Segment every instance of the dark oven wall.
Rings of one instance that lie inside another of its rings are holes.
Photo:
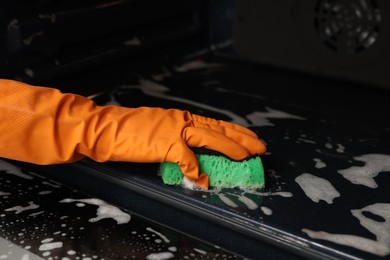
[[[317,74],[322,76],[331,77],[384,87],[390,89],[390,75],[389,71],[390,61],[390,2],[386,0],[302,0],[286,1],[282,0],[266,1],[250,0],[246,1],[235,1],[234,32],[234,41],[237,51],[243,56],[253,61],[275,66],[279,66],[296,70]]]
[[[41,0],[30,1],[20,0],[2,0],[0,11],[1,34],[0,57],[0,70],[3,77],[10,77],[32,83],[40,83],[51,79],[57,78],[120,59],[137,55],[176,41],[190,37],[202,38],[204,34],[204,14],[205,2],[194,0],[187,1],[173,0],[120,0],[89,0],[83,1],[69,0],[65,1]]]

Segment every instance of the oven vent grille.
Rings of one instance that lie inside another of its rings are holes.
[[[375,44],[379,36],[382,18],[380,8],[375,0],[318,0],[315,7],[314,23],[315,29],[323,44],[335,52],[343,54],[357,54],[366,50]]]

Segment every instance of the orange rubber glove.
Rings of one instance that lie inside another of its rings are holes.
[[[0,157],[40,164],[52,164],[72,162],[88,157],[96,161],[161,162],[173,162],[178,163],[185,176],[204,188],[208,188],[208,177],[204,174],[200,174],[196,157],[188,147],[203,147],[220,152],[235,160],[242,159],[253,154],[261,154],[265,152],[265,146],[252,131],[235,124],[195,115],[182,110],[141,107],[137,108],[128,108],[116,106],[98,106],[92,101],[84,97],[73,94],[63,94],[57,89],[30,86],[26,84],[10,80],[0,80]]]

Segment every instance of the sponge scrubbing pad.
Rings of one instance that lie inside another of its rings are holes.
[[[214,187],[232,188],[237,187],[248,189],[264,188],[264,171],[261,160],[259,156],[252,156],[239,161],[232,160],[221,154],[213,152],[204,149],[200,150],[194,150],[199,162],[200,171],[207,174],[209,177],[209,186]],[[160,172],[164,183],[170,185],[182,185],[184,178],[179,166],[175,163],[165,162],[160,165]]]

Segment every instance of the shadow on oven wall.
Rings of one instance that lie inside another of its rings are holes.
[[[361,83],[367,85],[384,87],[390,89],[390,1],[384,0],[302,0],[286,1],[282,0],[266,1],[251,0],[241,1],[234,1],[234,25],[233,36],[235,49],[241,58],[263,64],[286,68],[318,75]]]
[[[207,47],[217,55],[226,55],[246,61],[250,61],[271,67],[281,68],[381,87],[390,89],[390,15],[390,2],[386,0],[294,0],[290,1],[278,0],[271,1],[261,0],[215,0],[205,1],[191,0],[187,1],[173,0],[90,0],[86,1],[66,0],[0,0],[0,74],[31,83],[39,83],[73,74],[118,60],[141,55],[166,45],[179,42],[184,39],[205,40]]]
[[[0,55],[0,75],[32,83],[40,83],[69,75],[73,75],[82,71],[130,57],[139,56],[144,53],[184,39],[198,37],[204,33],[204,11],[207,1],[191,0],[187,1],[173,0],[87,0],[83,1],[73,0],[0,0],[0,32],[1,36]]]

